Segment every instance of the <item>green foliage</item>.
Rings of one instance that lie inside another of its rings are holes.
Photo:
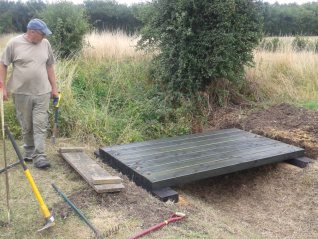
[[[279,49],[280,49],[280,48],[282,44],[280,40],[278,39],[280,38],[274,37],[276,38],[268,39],[264,38],[261,43],[259,47],[264,50],[268,51],[275,52]]]
[[[296,36],[293,41],[292,43],[292,47],[294,51],[306,51],[317,52],[318,50],[318,40],[312,40],[309,38],[298,36]]]
[[[264,18],[264,30],[265,34],[274,36],[289,35],[318,35],[318,20],[317,16],[318,8],[318,3],[314,1],[310,3],[302,4],[270,4],[266,2],[257,1],[253,1],[261,7],[261,11]],[[120,4],[113,0],[86,0],[82,6],[87,12],[90,25],[94,26],[98,30],[115,30],[119,29],[129,33],[133,33],[140,29],[142,25],[137,16],[145,15],[147,12],[147,4],[135,4],[131,6]],[[26,30],[26,25],[31,18],[38,17],[39,12],[45,8],[47,4],[41,0],[30,0],[28,1],[1,1],[0,8],[0,33],[22,32]]]
[[[190,115],[191,106],[185,103],[179,107],[173,107],[166,102],[163,95],[159,95],[157,89],[147,81],[148,77],[149,62],[146,60],[131,60],[115,61],[104,59],[103,61],[91,60],[92,61],[77,60],[78,67],[71,83],[71,93],[67,92],[66,87],[62,89],[63,99],[61,103],[60,131],[61,135],[86,140],[94,139],[103,144],[111,144],[126,143],[162,137],[184,134],[190,132]],[[59,76],[63,79],[68,77]],[[70,71],[66,68],[65,72]]]
[[[297,51],[301,51],[306,50],[307,44],[308,46],[308,42],[305,38],[297,36],[296,36],[292,43],[293,50]]]
[[[276,52],[280,45],[280,41],[279,38],[273,38],[271,42],[272,42],[272,51],[275,52]]]
[[[310,101],[302,103],[301,102],[301,106],[311,110],[317,110],[318,108],[318,102],[316,101]]]
[[[317,54],[318,52],[318,40],[316,40],[314,44],[314,50]]]
[[[135,4],[131,6],[128,6],[124,4],[119,4],[115,1],[111,0],[93,0],[95,1],[87,0],[77,9],[82,8],[86,11],[90,25],[99,31],[106,30],[121,30],[131,34],[135,32],[141,27],[141,23],[135,15],[143,8],[143,4]],[[39,12],[40,12],[50,5],[40,0],[18,1],[0,1],[0,34],[3,33],[22,32],[26,31],[26,25],[32,18],[39,17]]]
[[[0,18],[0,33],[7,33],[12,32],[14,31],[14,27],[12,21],[13,23],[12,19],[13,17],[11,13],[9,12],[3,12],[5,13],[1,13]]]
[[[88,24],[84,9],[80,6],[76,5],[70,2],[62,1],[57,3],[48,5],[47,7],[40,15],[44,20],[47,24],[53,33],[50,37],[50,41],[54,49],[58,51],[61,57],[68,57],[75,54],[82,49],[84,42],[83,42],[85,33],[88,31]]]
[[[253,1],[245,0],[228,0],[224,1],[214,0],[172,0],[156,0],[151,3],[145,9],[141,18],[145,24],[141,32],[142,37],[139,43],[139,47],[146,49],[157,50],[158,53],[153,62],[153,72],[154,78],[165,90],[168,94],[174,98],[182,98],[182,96],[192,97],[199,91],[204,90],[212,81],[222,78],[226,78],[232,81],[237,81],[241,80],[244,73],[244,65],[252,63],[253,56],[252,51],[258,44],[261,37],[261,18],[256,5]]]
[[[94,28],[100,31],[108,31],[121,30],[127,33],[134,33],[140,26],[140,21],[135,17],[135,13],[139,7],[139,5],[133,5],[131,8],[124,4],[119,4],[115,1],[109,0],[104,1],[100,0],[93,1],[85,1],[84,5],[91,24]]]
[[[16,117],[16,113],[15,108],[12,101],[11,100],[9,101],[5,101],[4,106],[4,120],[5,124],[7,124],[12,134],[17,138],[19,137],[21,133],[21,129]]]
[[[36,17],[41,10],[45,8],[44,2],[40,0],[33,1],[26,2],[18,1],[1,1],[0,8],[0,34],[4,33],[21,32],[25,31],[27,24],[31,18]]]
[[[265,34],[270,35],[276,36],[289,35],[318,35],[318,27],[317,29],[318,21],[317,15],[318,11],[318,3],[313,1],[314,2],[299,5],[295,3],[289,4],[282,4],[274,3],[276,4],[262,3],[258,3],[262,6],[262,10],[264,18],[264,30]]]

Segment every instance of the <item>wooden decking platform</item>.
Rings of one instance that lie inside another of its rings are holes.
[[[268,164],[304,156],[304,150],[300,148],[261,136],[241,130],[233,128],[229,129],[169,138],[109,147],[100,148],[99,153],[104,162],[119,170],[133,180],[136,184],[141,186],[150,191],[220,175]]]

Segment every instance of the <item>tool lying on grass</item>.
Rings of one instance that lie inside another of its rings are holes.
[[[96,238],[100,239],[105,237],[92,225],[92,224],[85,216],[81,211],[81,210],[76,207],[67,197],[61,190],[59,190],[55,184],[52,184],[52,186],[56,191],[69,205],[76,213],[91,229],[94,233],[96,237]]]
[[[173,214],[172,213],[171,217],[163,222],[160,223],[145,230],[134,236],[128,239],[137,239],[143,237],[143,236],[161,228],[164,226],[169,224],[170,223],[181,220],[186,216],[185,214],[178,212],[177,212]]]
[[[5,133],[4,114],[4,109],[3,96],[4,96],[3,92],[3,88],[1,85],[0,92],[0,99],[1,117],[2,134],[3,146],[3,152],[4,164],[4,168],[5,168],[9,167],[7,166],[6,147],[6,140]],[[7,169],[6,171],[5,177],[6,191],[6,197],[7,209],[8,223],[10,223],[11,219],[10,199],[9,184],[9,175]]]
[[[20,164],[20,161],[16,161],[16,162],[6,166],[5,168],[0,169],[0,174],[4,172],[8,172],[6,171],[9,170],[11,168],[12,168],[17,165]]]
[[[53,97],[53,105],[55,110],[54,111],[54,121],[52,135],[52,143],[55,144],[56,142],[56,138],[58,134],[58,124],[59,108],[62,94],[61,96],[60,92],[59,95],[57,97]]]
[[[8,127],[9,126],[5,126],[5,131],[11,142],[16,153],[18,157],[22,167],[23,167],[24,173],[30,184],[34,194],[40,206],[42,212],[45,218],[45,224],[42,228],[38,230],[38,232],[42,231],[55,225],[54,221],[54,217],[47,207],[37,187],[30,172],[25,163],[21,153],[18,146],[13,137]]]

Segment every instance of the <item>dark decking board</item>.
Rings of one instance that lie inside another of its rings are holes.
[[[167,187],[234,172],[250,168],[304,156],[304,150],[300,148],[235,128],[216,131],[162,139],[116,146],[100,148],[100,155],[104,161],[128,176],[137,184],[151,191]]]
[[[306,157],[297,157],[299,158],[295,158],[287,160],[286,162],[293,165],[298,167],[303,168],[307,167],[307,165],[313,162],[314,162],[314,160],[310,158]]]

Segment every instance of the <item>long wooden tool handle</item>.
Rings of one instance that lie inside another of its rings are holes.
[[[3,92],[3,88],[0,88],[0,99],[1,117],[2,134],[3,146],[3,152],[4,164],[4,168],[7,168],[7,164],[6,149],[6,144],[5,139],[6,139],[5,135],[4,118],[4,113]],[[11,217],[10,200],[9,181],[9,175],[8,170],[6,170],[5,175],[6,193],[7,212],[8,216],[8,223],[12,222],[11,221]]]

